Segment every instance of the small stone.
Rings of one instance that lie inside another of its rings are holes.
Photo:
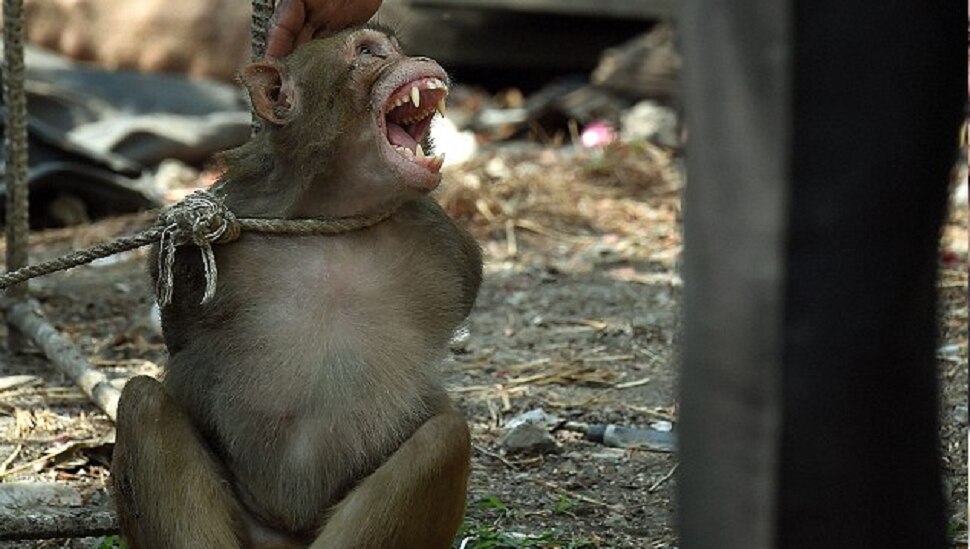
[[[501,439],[500,444],[510,453],[535,455],[561,452],[561,447],[552,435],[542,427],[529,423],[523,423],[509,430]]]
[[[963,426],[967,425],[968,421],[968,405],[959,405],[954,408],[953,416],[957,423]]]
[[[467,352],[467,344],[469,343],[471,335],[467,323],[458,327],[455,331],[449,343],[449,347],[452,352],[460,354]]]

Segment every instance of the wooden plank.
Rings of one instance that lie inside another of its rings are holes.
[[[652,20],[671,18],[674,14],[676,0],[405,0],[405,3],[417,7],[455,8],[464,9],[478,9],[494,11],[510,11],[593,17]]]

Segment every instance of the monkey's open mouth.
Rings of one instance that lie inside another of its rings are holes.
[[[407,160],[414,162],[435,173],[439,172],[444,159],[444,155],[427,155],[421,144],[427,135],[433,117],[436,112],[445,113],[445,99],[448,93],[448,85],[439,78],[426,76],[410,81],[399,87],[390,95],[383,109],[387,141],[396,152]]]

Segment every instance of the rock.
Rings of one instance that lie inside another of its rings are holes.
[[[507,431],[500,441],[501,446],[509,453],[536,455],[561,452],[561,447],[552,435],[542,427],[529,423],[523,423]]]
[[[469,343],[471,336],[469,326],[466,321],[455,330],[449,343],[450,350],[455,353],[463,353],[467,352],[467,344]]]

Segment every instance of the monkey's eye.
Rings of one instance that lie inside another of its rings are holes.
[[[370,44],[362,43],[357,45],[357,52],[356,52],[358,56],[368,56],[373,55],[372,48],[371,50]]]

